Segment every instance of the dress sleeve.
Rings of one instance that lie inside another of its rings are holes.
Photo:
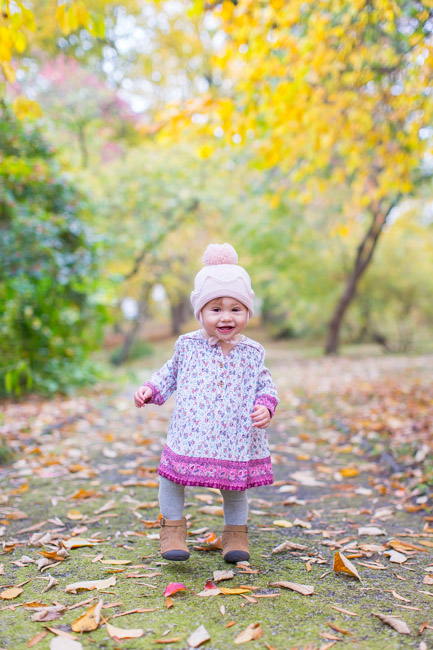
[[[277,394],[277,390],[270,373],[268,369],[264,364],[264,353],[263,356],[257,384],[256,396],[254,405],[262,405],[267,407],[272,418],[275,412],[276,407],[279,401]]]
[[[152,392],[152,396],[148,403],[163,405],[177,388],[177,378],[179,358],[179,339],[175,345],[174,355],[165,363],[161,369],[153,373],[148,381],[147,381],[142,385],[151,388]]]

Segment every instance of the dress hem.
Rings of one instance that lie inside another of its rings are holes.
[[[251,488],[273,484],[274,480],[270,478],[259,479],[256,481],[249,482],[245,485],[237,484],[232,482],[223,485],[220,480],[194,479],[180,478],[176,475],[162,469],[158,469],[158,474],[171,481],[178,484],[192,487],[196,486],[235,491],[244,491]]]

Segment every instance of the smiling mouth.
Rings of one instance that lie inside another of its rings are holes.
[[[217,330],[221,332],[230,332],[235,328],[232,326],[224,326],[222,327],[217,327]]]

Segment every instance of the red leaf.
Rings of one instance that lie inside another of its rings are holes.
[[[177,592],[182,590],[186,590],[186,586],[182,583],[169,583],[166,588],[164,592],[164,596],[167,597],[172,595]]]
[[[205,585],[204,589],[216,589],[217,587],[217,586],[212,580],[208,580]]]

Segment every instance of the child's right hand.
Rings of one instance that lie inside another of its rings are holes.
[[[135,407],[139,408],[143,407],[151,398],[153,394],[151,388],[147,386],[142,386],[134,393],[134,397]]]

